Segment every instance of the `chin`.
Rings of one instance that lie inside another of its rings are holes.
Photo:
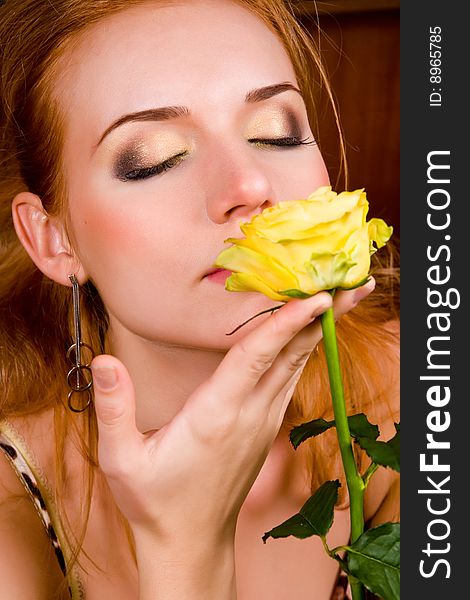
[[[257,328],[267,319],[271,316],[271,312],[260,315],[244,325],[231,335],[227,335],[243,323],[263,311],[268,311],[273,308],[283,304],[258,293],[246,292],[229,292],[233,298],[225,306],[221,312],[215,310],[210,316],[210,323],[209,327],[212,332],[225,349],[230,348],[235,342],[244,337],[251,331]]]

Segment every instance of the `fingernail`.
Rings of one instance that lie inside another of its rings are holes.
[[[311,314],[311,319],[313,320],[314,319],[323,313],[329,308],[331,307],[331,302],[325,301],[322,302],[322,303],[317,306]]]
[[[113,366],[99,366],[93,367],[92,365],[93,380],[94,384],[100,389],[107,392],[112,391],[116,387],[117,381],[117,372]]]
[[[354,302],[358,302],[367,296],[375,287],[375,282],[374,280],[370,280],[370,281],[356,290],[355,289],[354,298]]]

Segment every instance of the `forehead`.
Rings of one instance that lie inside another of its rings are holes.
[[[183,104],[209,108],[222,102],[226,105],[243,101],[246,92],[253,88],[289,80],[295,84],[295,74],[291,63],[280,41],[261,20],[247,9],[229,0],[194,0],[175,4],[160,4],[156,2],[146,2],[106,18],[84,30],[77,42],[64,58],[56,86],[56,94],[72,120],[78,115],[82,121],[86,116],[94,128],[102,131],[113,120],[126,113],[156,106]]]

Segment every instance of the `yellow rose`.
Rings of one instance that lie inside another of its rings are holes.
[[[225,289],[232,291],[259,291],[274,300],[287,301],[293,298],[309,297],[323,290],[350,289],[357,286],[367,279],[370,267],[370,256],[389,240],[393,230],[383,220],[374,218],[367,222],[368,203],[363,189],[337,194],[328,186],[318,188],[305,200],[280,202],[253,217],[251,221],[240,225],[244,238],[229,238],[225,241],[233,244],[218,255],[214,266],[231,270],[233,274],[227,279]]]

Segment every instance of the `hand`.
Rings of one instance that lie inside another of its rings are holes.
[[[134,389],[127,370],[115,357],[103,355],[95,358],[92,363],[99,434],[98,455],[100,464],[119,507],[130,523],[136,544],[140,600],[174,600],[184,598],[195,600],[233,600],[236,596],[233,549],[236,520],[242,504],[261,468],[282,423],[286,409],[309,356],[321,338],[321,325],[315,318],[331,306],[332,298],[325,292],[308,299],[289,302],[233,346],[210,378],[197,388],[171,422],[156,432],[145,435],[136,429]],[[335,316],[339,317],[352,308],[373,289],[375,281],[355,290],[337,293],[334,300]]]
[[[116,357],[104,355],[95,358],[92,363],[99,434],[99,461],[116,501],[135,533],[153,537],[163,544],[185,543],[190,539],[203,539],[215,547],[229,539],[233,540],[238,513],[263,464],[282,423],[285,412],[309,355],[322,337],[318,316],[332,305],[332,297],[324,291],[310,299],[289,302],[243,338],[230,349],[212,376],[196,389],[173,420],[158,431],[148,434],[139,433],[135,424],[135,403],[133,386],[126,368]],[[361,288],[336,294],[334,301],[336,317],[340,316],[352,308],[374,288],[372,281]]]

